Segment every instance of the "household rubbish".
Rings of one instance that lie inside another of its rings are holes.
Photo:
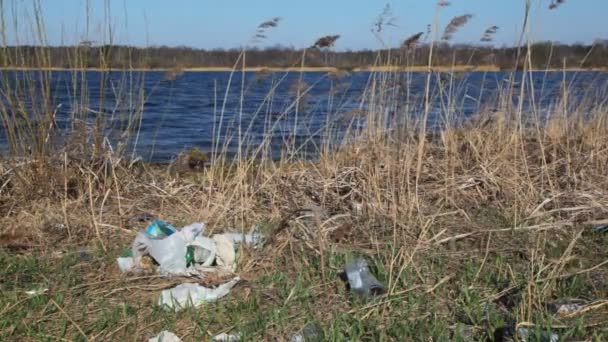
[[[234,286],[240,281],[240,277],[236,277],[228,282],[219,286],[215,289],[207,288],[198,284],[190,283],[181,284],[173,288],[162,291],[158,304],[166,308],[178,310],[189,307],[197,307],[205,303],[214,301],[227,295]]]
[[[262,242],[262,236],[257,233],[249,234],[240,234],[232,233],[216,234],[211,237],[203,236],[205,229],[205,223],[194,223],[179,230],[168,223],[157,219],[150,224],[146,229],[138,233],[132,245],[130,256],[124,256],[117,259],[117,263],[121,272],[141,273],[147,271],[154,271],[162,275],[171,276],[188,276],[200,279],[211,273],[220,278],[233,277],[231,280],[214,288],[208,288],[195,283],[184,283],[173,288],[162,291],[158,305],[171,309],[177,310],[187,307],[198,306],[206,302],[214,301],[227,295],[234,286],[239,282],[240,278],[233,275],[236,268],[236,246],[243,243],[248,244],[257,244]]]
[[[217,342],[237,342],[241,340],[241,334],[237,333],[233,334],[222,333],[217,335],[212,338],[212,341]]]
[[[177,336],[173,333],[165,330],[160,333],[156,336],[152,338],[149,339],[148,342],[182,342],[182,340]]]
[[[144,230],[138,233],[131,248],[131,255],[116,259],[121,272],[142,272],[151,267],[150,261],[158,265],[157,272],[166,275],[201,275],[203,271],[211,271],[207,268],[216,265],[221,269],[227,271],[234,271],[236,266],[236,254],[235,249],[241,244],[259,244],[264,240],[259,233],[245,234],[232,233],[216,234],[211,237],[202,236],[205,230],[205,223],[194,223],[179,230],[163,220],[155,220]]]
[[[378,295],[383,293],[385,289],[383,284],[382,284],[374,277],[369,268],[367,261],[363,258],[358,258],[348,263],[345,267],[345,271],[348,282],[352,291],[359,295]]]
[[[295,334],[291,337],[291,342],[320,342],[325,341],[324,331],[321,326],[315,323],[310,323],[305,325],[303,329],[299,332]]]
[[[565,316],[571,314],[580,310],[587,306],[588,302],[580,299],[571,299],[567,300],[557,301],[547,303],[546,306],[549,311],[560,316]]]

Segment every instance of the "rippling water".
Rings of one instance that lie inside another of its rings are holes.
[[[389,125],[406,117],[415,119],[424,109],[424,97],[427,73],[373,73],[361,72],[339,75],[317,72],[294,73],[276,72],[272,73],[186,72],[168,80],[166,72],[94,72],[78,73],[61,71],[52,73],[50,90],[58,128],[65,133],[76,119],[91,126],[101,117],[108,139],[114,143],[125,137],[132,153],[156,161],[169,160],[185,149],[195,147],[212,152],[215,143],[229,154],[237,150],[239,142],[247,149],[254,149],[268,139],[274,153],[286,144],[306,144],[308,149],[314,150],[315,145],[325,137],[340,137],[343,131],[365,125],[365,115],[359,115],[370,110],[379,111]],[[430,87],[432,98],[429,120],[432,127],[447,116],[459,120],[479,111],[492,112],[509,102],[516,105],[523,88],[524,100],[521,107],[526,111],[550,112],[560,100],[565,86],[568,90],[568,106],[578,106],[584,100],[593,103],[604,101],[608,84],[608,74],[597,72],[535,72],[525,79],[521,73],[469,72],[451,77],[447,74],[432,74]],[[2,100],[5,105],[16,86],[24,88],[39,87],[40,72],[32,71],[3,71]],[[38,91],[19,92],[27,106],[36,106]],[[507,99],[501,96],[510,85],[515,95]],[[6,147],[6,136],[1,134],[0,144]]]

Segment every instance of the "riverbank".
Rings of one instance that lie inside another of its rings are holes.
[[[371,133],[313,161],[247,161],[231,164],[216,163],[203,167],[184,157],[169,167],[132,162],[109,153],[87,159],[66,149],[43,160],[3,159],[0,164],[0,267],[4,272],[0,287],[0,340],[41,339],[144,340],[168,329],[186,340],[202,340],[224,331],[240,332],[246,340],[287,339],[309,322],[319,322],[328,339],[450,339],[476,340],[506,332],[512,327],[530,327],[539,333],[550,331],[568,339],[608,338],[607,234],[592,229],[608,223],[608,177],[604,169],[608,162],[608,129],[605,112],[595,115],[553,122],[538,130],[521,130],[506,117],[463,129],[443,132],[442,139],[428,141],[420,155],[418,135],[405,133],[397,143]],[[158,292],[181,281],[154,276],[126,276],[119,273],[114,259],[126,251],[138,231],[145,228],[152,217],[159,217],[179,227],[197,221],[207,222],[210,232],[258,229],[267,239],[261,247],[240,249],[236,273],[243,279],[225,299],[176,314],[157,308]],[[376,298],[359,298],[350,294],[339,276],[347,259],[365,255],[388,292]],[[581,298],[589,305],[577,312],[557,313],[546,304],[568,298]]]
[[[30,71],[40,70],[45,71],[93,71],[97,72],[108,71],[121,71],[125,72],[130,71],[140,72],[144,71],[165,72],[229,72],[234,70],[238,71],[255,72],[323,72],[328,73],[351,72],[425,72],[429,70],[428,66],[370,66],[368,67],[358,67],[350,69],[337,68],[333,67],[249,67],[236,69],[229,67],[204,67],[182,68],[140,68],[122,69],[80,68],[69,68],[47,67],[41,68],[19,67],[0,67],[0,70],[7,71],[7,70]],[[437,72],[508,72],[513,70],[506,70],[493,65],[484,65],[480,66],[468,65],[457,65],[455,66],[431,66],[431,70]],[[530,71],[535,72],[582,72],[586,71],[601,72],[608,72],[608,69],[602,68],[567,68],[563,69],[535,69]]]

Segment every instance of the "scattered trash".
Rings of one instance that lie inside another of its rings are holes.
[[[197,264],[204,266],[211,266],[215,260],[216,254],[216,245],[213,239],[210,239],[206,237],[198,236],[189,244],[186,249],[186,266],[191,266]]]
[[[202,305],[202,303],[216,300],[227,295],[241,278],[233,276],[236,268],[236,246],[243,243],[248,244],[257,244],[263,241],[262,235],[257,233],[249,234],[238,234],[234,233],[216,234],[210,238],[202,235],[205,230],[205,223],[194,223],[179,230],[167,222],[156,219],[144,230],[139,232],[134,241],[129,255],[125,254],[117,260],[118,267],[123,272],[131,272],[138,273],[150,271],[155,271],[161,275],[174,276],[191,276],[201,279],[210,272],[223,279],[227,276],[235,278],[215,288],[208,288],[195,283],[184,283],[173,288],[162,291],[159,301],[159,305],[178,310],[185,307]]]
[[[551,312],[560,316],[564,316],[573,313],[582,309],[589,303],[585,301],[578,299],[569,299],[571,300],[558,301],[550,302],[546,304],[547,309]]]
[[[186,256],[187,252],[188,242],[185,237],[181,232],[178,232],[170,235],[162,239],[156,239],[146,234],[140,233],[136,239],[135,244],[143,247],[138,247],[138,250],[142,250],[141,248],[154,259],[159,265],[160,274],[180,274],[185,272],[187,267]],[[134,257],[137,262],[137,255],[134,249]]]
[[[199,247],[204,244],[198,236],[204,231],[205,225],[202,223],[196,223],[185,227],[178,231],[169,224],[160,220],[156,220],[143,231],[138,233],[132,245],[132,257],[124,257],[116,259],[122,272],[136,272],[144,270],[150,266],[145,257],[151,257],[155,263],[159,265],[158,271],[162,274],[175,275],[181,275],[188,274],[187,269],[187,255],[189,246]]]
[[[362,258],[359,258],[346,264],[345,270],[346,276],[351,290],[360,295],[378,295],[384,293],[384,287],[372,274],[369,269],[369,266],[366,260]]]
[[[222,333],[217,335],[212,338],[212,341],[219,342],[237,342],[241,340],[241,334],[237,333],[233,334]]]
[[[322,328],[319,324],[314,323],[310,323],[305,325],[301,332],[294,334],[291,338],[290,342],[319,342],[325,340],[324,332]]]
[[[236,277],[228,282],[219,286],[215,289],[207,288],[198,284],[190,283],[181,284],[171,289],[162,291],[159,301],[159,306],[165,306],[168,308],[177,310],[189,307],[197,307],[206,302],[212,302],[227,295],[234,286],[240,281],[240,277]]]
[[[558,342],[560,337],[556,333],[552,333],[548,331],[537,331],[534,329],[522,327],[518,327],[517,332],[518,336],[521,341],[528,341],[551,342]]]
[[[133,257],[118,257],[117,260],[118,266],[121,272],[126,272],[134,268],[134,261]]]
[[[205,223],[195,223],[178,230],[167,222],[157,219],[150,224],[145,230],[138,233],[132,245],[131,256],[124,256],[117,259],[119,269],[123,272],[140,272],[158,265],[158,273],[168,275],[201,275],[200,268],[209,267],[215,264],[224,270],[234,271],[236,260],[236,248],[242,243],[253,245],[259,244],[264,240],[260,233],[245,234],[233,233],[215,234],[211,238],[203,236],[205,229]],[[146,260],[147,256],[152,260]]]
[[[236,247],[241,244],[254,245],[260,245],[263,241],[263,236],[259,233],[256,232],[248,234],[234,233],[215,234],[218,235],[222,235],[229,239],[233,242]]]
[[[236,256],[234,243],[232,239],[223,234],[222,234],[212,236],[216,247],[216,264],[221,267],[223,267],[233,272],[236,265]]]
[[[177,336],[173,333],[165,330],[160,333],[156,336],[152,338],[149,339],[148,342],[182,342],[182,340]]]
[[[592,229],[594,232],[603,233],[608,233],[608,224],[606,225],[602,225],[595,227]]]
[[[38,296],[46,293],[50,290],[48,288],[45,288],[41,289],[37,289],[23,292],[29,296]]]
[[[494,341],[509,341],[515,339],[515,335],[517,332],[517,337],[519,341],[526,342],[538,341],[539,342],[559,342],[559,335],[548,331],[537,330],[533,328],[522,327],[516,328],[512,325],[499,327],[494,333]]]
[[[155,238],[165,237],[171,235],[178,230],[170,224],[160,219],[156,219],[145,229],[146,233]]]

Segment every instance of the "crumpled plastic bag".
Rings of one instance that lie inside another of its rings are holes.
[[[358,258],[348,263],[345,267],[345,272],[351,291],[352,291],[359,295],[378,295],[383,293],[385,289],[383,284],[380,283],[373,275],[369,269],[369,266],[367,262],[364,258]]]
[[[533,341],[552,342],[558,342],[560,339],[558,334],[547,331],[542,331],[538,332],[533,329],[524,327],[520,327],[516,330],[520,341],[529,342]]]
[[[253,246],[261,244],[263,241],[263,235],[257,232],[247,234],[237,233],[231,233],[215,234],[218,235],[222,235],[229,239],[233,242],[235,246],[242,244],[253,245]]]
[[[299,332],[291,336],[290,342],[318,342],[325,341],[325,337],[324,332],[321,326],[315,323],[310,323],[305,325],[303,329]]]
[[[212,341],[217,342],[237,342],[241,340],[241,334],[237,333],[233,334],[222,333],[217,335],[212,338]]]
[[[159,265],[159,273],[163,274],[176,275],[187,273],[188,266],[186,257],[189,245],[195,250],[200,259],[205,252],[196,249],[203,249],[207,246],[213,245],[212,240],[200,236],[205,230],[205,223],[195,223],[185,227],[178,231],[169,235],[157,234],[157,229],[151,230],[152,235],[146,231],[139,232],[134,241],[132,247],[132,257],[117,258],[118,266],[122,272],[135,271],[142,268],[142,258],[147,255],[153,258]],[[215,256],[215,251],[210,251],[203,265],[207,266],[212,264]]]
[[[547,309],[552,313],[556,314],[559,316],[566,316],[574,313],[585,308],[589,304],[587,301],[579,299],[566,299],[564,300],[549,302],[546,305]]]
[[[146,228],[145,232],[155,238],[160,238],[171,235],[178,230],[170,224],[160,219],[156,219]]]
[[[182,340],[177,336],[173,333],[165,330],[160,333],[156,336],[152,338],[149,339],[148,342],[182,342]]]
[[[141,241],[147,238],[147,250],[149,254],[159,265],[159,270],[161,274],[184,273],[187,267],[185,258],[189,241],[187,241],[183,233],[181,231],[173,234],[163,239],[152,239],[147,237],[145,233],[141,233],[137,236],[141,238],[137,241]]]
[[[213,289],[209,288],[193,283],[187,283],[181,284],[173,288],[162,291],[159,300],[159,305],[169,309],[173,309],[177,311],[184,308],[191,307],[197,307],[205,303],[214,301],[227,295],[234,286],[240,281],[240,277],[235,277],[234,279]]]
[[[117,260],[118,266],[121,272],[127,272],[133,269],[135,266],[133,257],[118,257]]]
[[[217,234],[212,237],[216,250],[215,260],[217,265],[231,271],[234,271],[236,267],[236,255],[234,242],[229,237],[224,234]]]
[[[236,250],[240,244],[258,245],[263,241],[263,236],[256,232],[248,234],[232,233],[215,234],[212,238],[202,236],[205,230],[205,223],[194,223],[185,227],[178,231],[169,224],[160,220],[155,220],[148,228],[138,233],[132,245],[132,257],[124,257],[116,259],[121,272],[136,272],[145,270],[146,266],[153,267],[152,263],[145,263],[145,258],[150,258],[158,264],[158,273],[168,275],[200,275],[203,268],[212,266],[215,262],[223,271],[234,271],[236,267]]]
[[[192,250],[192,255],[190,258],[189,254],[186,254],[187,267],[191,263],[195,263],[204,266],[210,266],[214,263],[216,256],[216,245],[213,239],[201,236],[197,236],[188,246],[188,249]],[[188,259],[192,258],[192,260]]]

